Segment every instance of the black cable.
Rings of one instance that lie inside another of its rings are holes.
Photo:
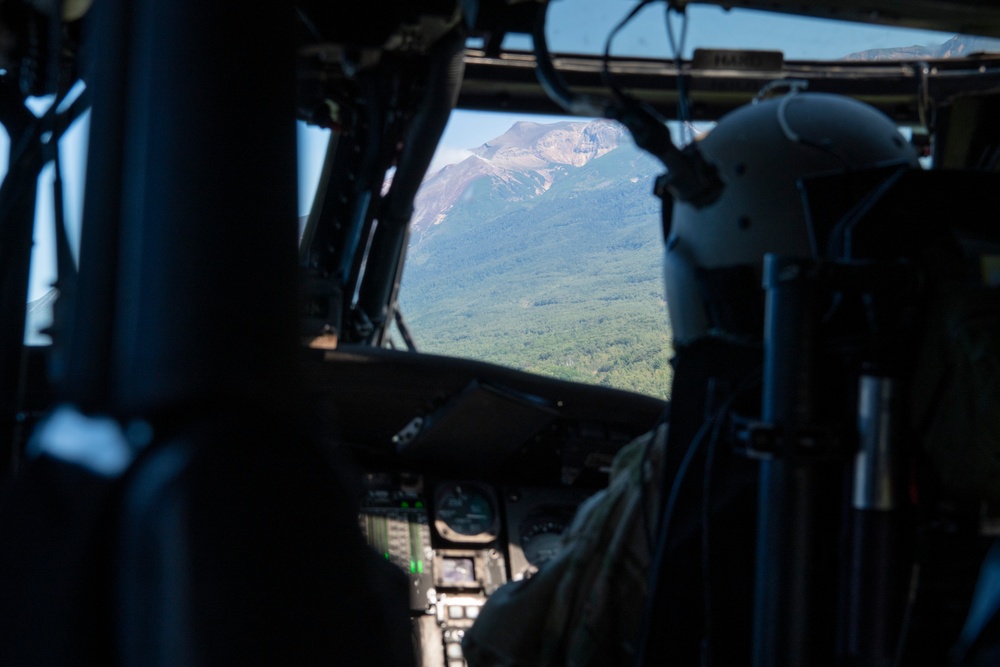
[[[701,562],[703,589],[703,623],[702,656],[703,664],[711,665],[712,624],[711,577],[709,558],[710,546],[710,506],[711,474],[713,469],[715,452],[723,419],[717,419],[713,428],[706,453],[706,458],[704,468],[701,509]]]
[[[712,627],[712,597],[711,572],[709,556],[710,550],[710,541],[711,477],[714,466],[715,453],[724,419],[716,419],[708,446],[704,468],[701,510],[701,562],[703,586],[703,638],[702,642],[703,656],[703,664],[707,665],[711,664]],[[743,392],[760,383],[761,377],[757,372],[742,382],[722,406],[727,414],[733,403]]]
[[[662,563],[665,558],[667,539],[674,509],[683,480],[692,461],[707,433],[721,414],[721,407],[711,419],[705,421],[692,439],[676,472],[661,518],[653,560],[651,564],[650,579],[642,623],[640,624],[639,645],[636,664],[640,667],[647,667],[649,658],[648,648],[652,619],[655,610],[656,592],[659,587],[660,572]]]
[[[690,139],[689,130],[689,123],[691,122],[689,101],[685,78],[682,73],[683,53],[685,45],[688,25],[687,14],[683,7],[678,8],[668,1],[666,5],[666,14],[665,19],[667,35],[674,55],[674,62],[677,74],[676,82],[678,101],[677,100],[678,117],[684,137],[683,143],[689,143]],[[682,18],[681,33],[679,41],[675,40],[673,29],[670,18],[672,10],[678,12]]]
[[[630,99],[620,87],[611,75],[609,65],[611,58],[611,46],[614,38],[622,29],[636,17],[641,10],[656,0],[641,0],[610,32],[605,42],[605,46],[602,60],[601,77],[602,81],[612,92],[616,100],[619,104],[623,104]]]
[[[640,630],[636,666],[641,667],[650,667],[649,640],[651,633],[651,626],[655,612],[662,568],[665,560],[673,515],[679,494],[688,470],[707,434],[711,433],[709,444],[710,450],[714,450],[723,426],[734,402],[749,388],[760,382],[760,373],[755,373],[742,381],[719,405],[703,423],[689,444],[684,456],[676,471],[661,518],[654,556],[650,571],[650,581]],[[707,517],[707,492],[703,497],[702,513],[702,538],[706,539],[708,522]],[[706,459],[705,470],[706,479],[710,472],[714,455]],[[703,540],[702,556],[704,560],[707,549]],[[707,570],[706,560],[702,561],[703,572]],[[710,593],[706,577],[706,596]],[[706,603],[706,615],[710,609]],[[710,626],[706,618],[706,629]]]
[[[532,38],[536,62],[536,75],[539,83],[549,98],[555,102],[571,115],[602,117],[613,117],[609,100],[574,94],[568,89],[555,68],[547,44],[545,29],[547,21],[548,0],[546,0],[538,11],[533,28]]]

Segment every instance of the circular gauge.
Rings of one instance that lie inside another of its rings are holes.
[[[489,542],[497,538],[498,516],[495,497],[490,489],[474,483],[452,483],[439,484],[435,494],[435,527],[441,536],[453,542]]]
[[[560,552],[563,546],[561,536],[567,526],[567,521],[560,517],[551,516],[547,517],[539,517],[530,521],[521,532],[520,543],[526,561],[531,565],[537,568]]]

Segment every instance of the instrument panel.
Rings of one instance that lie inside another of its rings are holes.
[[[371,547],[407,574],[410,580],[410,605],[415,637],[419,635],[424,665],[465,666],[460,643],[466,629],[472,625],[489,596],[505,583],[531,577],[546,560],[555,556],[561,548],[561,533],[570,523],[578,505],[595,490],[569,488],[504,487],[473,480],[433,480],[421,474],[393,471],[364,474],[359,523]]]
[[[530,577],[548,560],[558,554],[562,546],[562,533],[570,525],[579,505],[595,492],[591,490],[568,488],[512,487],[505,489],[504,502],[507,536],[507,546],[511,568],[511,580],[515,581]]]
[[[459,543],[487,543],[499,539],[499,509],[496,496],[490,487],[474,482],[449,482],[438,483],[434,493],[434,527],[440,536],[449,541]]]

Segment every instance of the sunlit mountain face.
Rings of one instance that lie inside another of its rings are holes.
[[[448,166],[428,176],[423,183],[415,203],[416,210],[412,223],[413,236],[418,239],[427,229],[444,221],[462,199],[472,196],[470,186],[478,181],[477,193],[510,202],[529,200],[542,194],[573,168],[579,168],[619,147],[625,134],[621,126],[609,120],[567,121],[548,124],[517,122],[504,134],[468,151],[468,157],[456,164]]]

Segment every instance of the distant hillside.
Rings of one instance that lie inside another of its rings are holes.
[[[618,125],[604,120],[590,123],[565,122],[548,125],[517,123],[510,131],[474,150],[472,156],[429,177],[418,199],[418,218],[403,278],[401,304],[419,349],[487,360],[556,377],[603,384],[666,397],[669,391],[671,350],[662,287],[660,202],[652,193],[654,179],[663,167],[636,148]]]
[[[1000,39],[959,35],[954,37],[939,45],[929,47],[916,45],[905,47],[874,49],[853,53],[845,56],[843,60],[864,61],[881,61],[900,60],[954,58],[967,57],[976,53],[1000,52]]]

